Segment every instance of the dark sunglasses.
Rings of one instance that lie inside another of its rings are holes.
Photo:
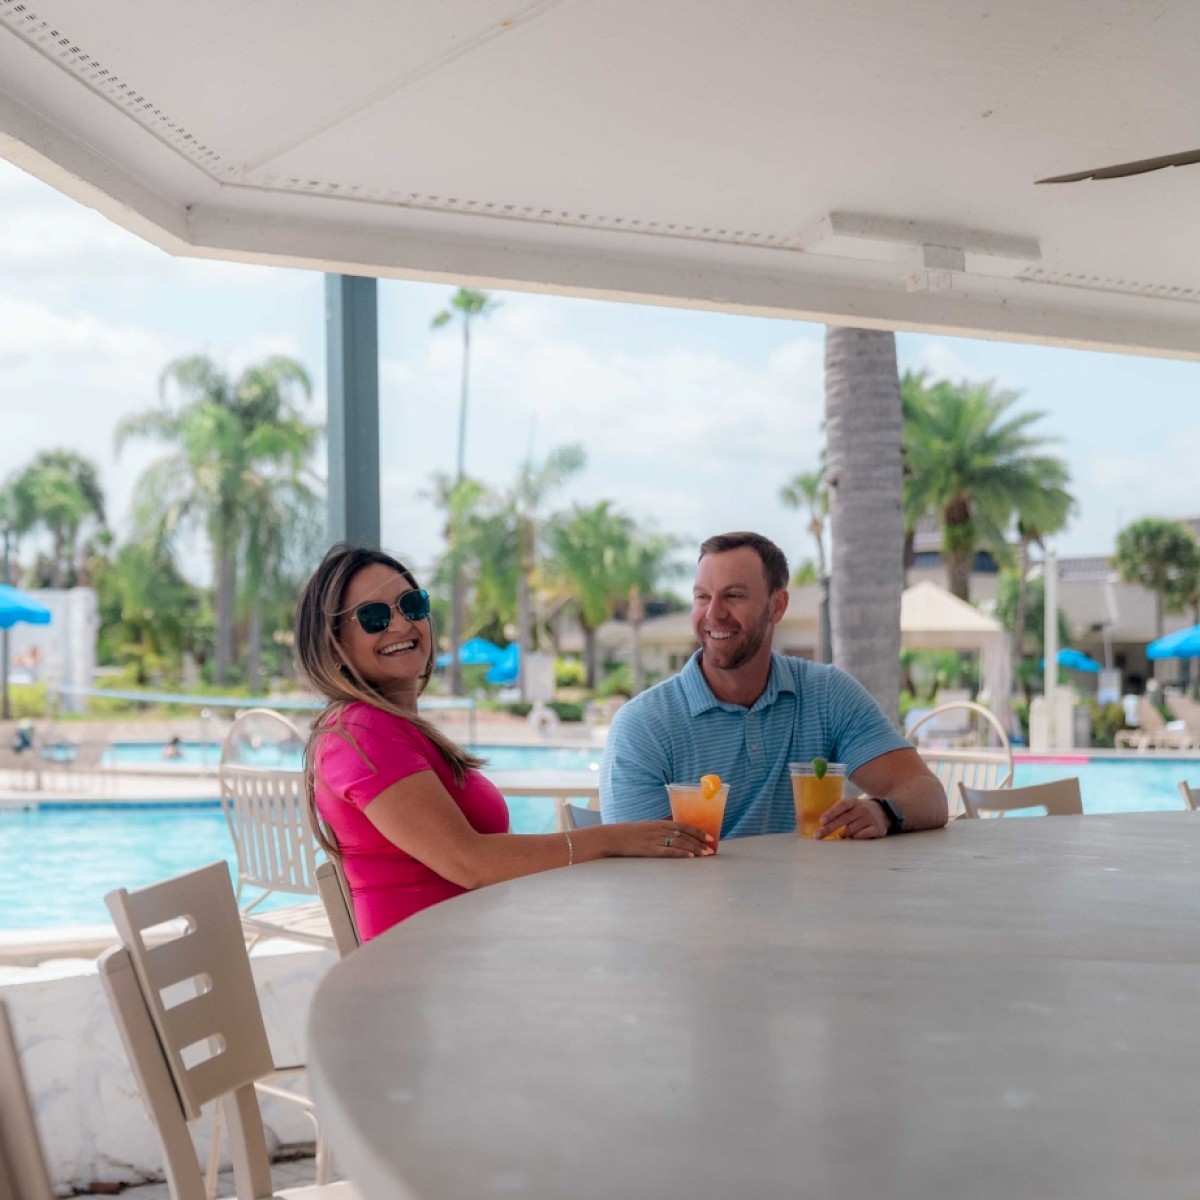
[[[393,607],[410,622],[416,622],[428,618],[431,610],[430,597],[425,589],[414,589],[402,593],[393,604],[383,601],[368,602],[359,606],[353,610],[353,614],[363,631],[369,635],[376,635],[385,631],[391,624]]]

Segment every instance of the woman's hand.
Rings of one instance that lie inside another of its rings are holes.
[[[698,857],[714,854],[710,835],[695,826],[681,822],[658,820],[620,823],[592,827],[605,837],[605,856],[662,857]]]

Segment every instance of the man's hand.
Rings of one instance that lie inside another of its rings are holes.
[[[885,837],[889,829],[889,822],[880,803],[870,798],[844,799],[836,803],[821,816],[816,836],[819,841],[841,831],[842,836],[857,839],[867,839]]]

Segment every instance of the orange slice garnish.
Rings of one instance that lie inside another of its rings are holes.
[[[720,792],[722,785],[722,781],[719,775],[713,774],[708,774],[701,777],[700,782],[701,797],[705,800],[711,800]]]

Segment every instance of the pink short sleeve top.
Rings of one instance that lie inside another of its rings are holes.
[[[355,745],[331,728],[319,737],[315,746],[316,803],[319,814],[332,831],[340,848],[361,938],[368,940],[425,907],[463,893],[466,889],[446,879],[382,835],[365,813],[370,804],[391,785],[419,772],[432,770],[473,827],[481,833],[509,832],[509,812],[500,791],[477,771],[469,771],[461,787],[434,743],[410,722],[361,702],[351,704],[343,711],[340,723]]]

